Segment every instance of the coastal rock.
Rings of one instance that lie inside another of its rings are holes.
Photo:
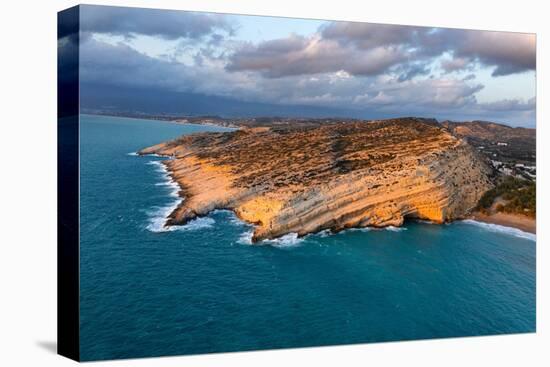
[[[181,187],[181,196],[185,198],[167,219],[167,225],[181,225],[194,218],[206,215],[214,209],[231,209],[242,220],[255,224],[253,241],[279,237],[292,232],[302,235],[328,229],[336,232],[350,227],[367,227],[401,226],[407,217],[442,223],[466,216],[492,184],[489,178],[491,169],[472,147],[459,138],[454,136],[433,120],[407,118],[377,121],[340,123],[308,127],[267,127],[243,129],[231,132],[193,134],[141,150],[139,154],[157,154],[173,158],[164,162],[173,178]]]

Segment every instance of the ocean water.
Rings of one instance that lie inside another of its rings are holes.
[[[159,163],[163,158],[135,156],[132,152],[183,134],[224,129],[214,127],[170,124],[165,122],[83,115],[81,119],[81,215],[80,283],[81,355],[84,360],[126,358],[374,342],[535,332],[535,239],[533,235],[507,228],[467,221],[444,225],[410,222],[403,227],[380,230],[350,230],[334,235],[325,232],[301,238],[291,235],[256,246],[249,243],[251,227],[238,221],[229,211],[218,211],[182,227],[162,230],[163,218],[177,202],[176,192]]]

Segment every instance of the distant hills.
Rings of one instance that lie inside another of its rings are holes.
[[[492,122],[483,121],[457,122],[445,121],[440,123],[453,134],[466,140],[484,154],[494,161],[498,170],[508,175],[519,176],[525,177],[529,179],[534,179],[534,169],[526,173],[524,165],[531,167],[536,166],[536,129],[532,128],[512,127]]]
[[[366,111],[359,111],[319,106],[295,105],[284,105],[244,101],[229,97],[209,96],[203,94],[183,92],[170,92],[145,88],[110,86],[86,83],[80,86],[80,97],[82,112],[87,113],[106,113],[110,112],[118,114],[124,113],[136,115],[137,114],[193,116],[216,115],[226,117],[255,117],[259,116],[308,117],[314,117],[321,118],[326,117],[365,118]],[[370,118],[378,118],[389,117],[375,113],[368,114]]]
[[[181,92],[170,92],[148,88],[144,88],[113,86],[103,84],[83,83],[80,86],[80,102],[81,112],[86,113],[107,114],[129,116],[143,116],[168,118],[175,117],[211,117],[217,119],[238,119],[266,117],[271,118],[277,116],[282,118],[299,119],[315,118],[320,119],[332,118],[372,120],[395,118],[395,114],[372,111],[337,108],[323,106],[289,105],[244,101],[229,97],[211,96],[197,93]],[[446,120],[440,123],[458,136],[490,140],[501,139],[535,139],[535,129],[525,128],[513,128],[507,125],[488,121],[480,121],[458,122]]]
[[[536,131],[534,128],[512,127],[506,125],[488,121],[479,121],[462,122],[444,121],[441,124],[456,135],[462,137],[478,138],[481,139],[495,141],[499,140],[505,142],[515,139],[536,139]]]

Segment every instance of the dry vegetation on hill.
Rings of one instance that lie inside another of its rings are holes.
[[[467,215],[486,191],[492,187],[489,177],[491,170],[483,159],[468,144],[452,135],[433,120],[407,118],[368,122],[353,122],[301,127],[279,126],[243,129],[227,133],[204,133],[189,135],[142,150],[140,154],[156,153],[174,158],[165,162],[174,179],[180,184],[185,199],[169,218],[166,224],[183,224],[196,217],[205,215],[217,208],[231,209],[243,220],[256,224],[254,240],[278,237],[291,232],[301,235],[326,229],[337,231],[351,227],[401,225],[405,218],[419,218],[441,223]]]

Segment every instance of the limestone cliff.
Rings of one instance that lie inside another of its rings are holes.
[[[294,128],[290,127],[254,128],[222,133],[201,133],[186,136],[142,150],[140,154],[157,154],[173,157],[164,163],[182,189],[181,196],[185,198],[177,209],[167,219],[167,225],[179,225],[218,208],[233,210],[243,221],[256,224],[253,241],[281,236],[293,232],[303,235],[327,229],[337,231],[351,227],[402,225],[405,218],[418,218],[440,223],[463,217],[474,207],[483,193],[492,187],[489,177],[490,169],[468,144],[451,134],[434,121],[408,118],[368,122],[341,123],[319,126]]]

